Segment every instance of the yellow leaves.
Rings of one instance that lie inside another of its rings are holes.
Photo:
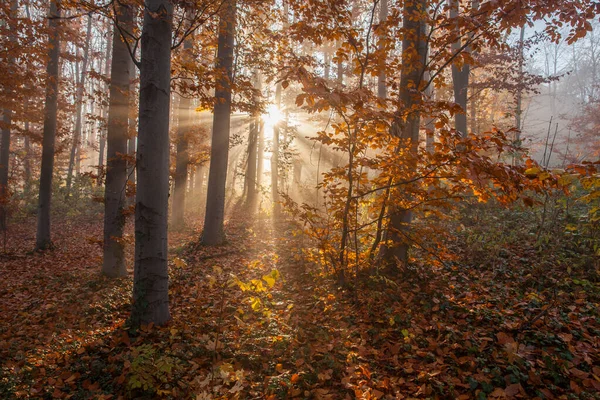
[[[267,284],[269,288],[271,288],[275,285],[276,279],[274,278],[269,274],[262,277],[262,278]]]
[[[246,283],[233,276],[230,287],[236,285],[243,291],[252,291],[258,293],[262,293],[267,291],[262,281],[258,279],[253,279]],[[263,276],[262,279],[267,285],[270,290],[275,284],[277,279],[279,279],[280,275],[279,271],[275,269],[270,272],[270,273]]]
[[[562,174],[558,180],[558,183],[562,186],[568,186],[575,182],[576,178],[576,176],[572,174]]]
[[[600,198],[600,190],[595,190],[590,193],[579,198],[578,200],[579,200],[585,203],[589,203],[594,200]]]
[[[249,297],[251,307],[253,310],[254,311],[258,311],[260,310],[262,306],[262,302],[260,298],[251,296],[250,299]]]
[[[177,268],[183,268],[187,266],[187,262],[184,260],[178,257],[175,257],[173,260],[173,265]]]
[[[529,178],[535,178],[541,171],[541,169],[537,167],[531,167],[533,168],[529,168],[523,173]]]
[[[541,181],[543,181],[551,177],[551,174],[545,171],[543,171],[538,175],[538,179]]]

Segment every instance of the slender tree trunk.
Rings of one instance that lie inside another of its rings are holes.
[[[452,64],[452,70],[453,90],[455,102],[457,104],[462,108],[462,111],[455,114],[455,129],[460,133],[462,137],[466,137],[468,133],[467,124],[467,103],[469,80],[470,66],[466,63],[460,67],[455,64]],[[455,27],[456,41],[451,45],[453,52],[458,52],[462,46],[462,42],[460,35],[458,22],[456,22]],[[450,11],[450,18],[455,21],[457,21],[459,14],[459,0],[451,0]],[[469,51],[468,45],[465,51]]]
[[[271,183],[273,206],[273,214],[276,220],[279,218],[281,209],[279,195],[279,158],[280,136],[280,128],[281,120],[275,124],[274,128],[272,144],[271,171]],[[275,104],[279,110],[281,101],[281,92],[282,88],[279,82],[276,87],[275,98]]]
[[[229,146],[231,103],[231,85],[233,77],[233,62],[236,12],[236,0],[225,0],[222,6],[219,27],[217,58],[216,68],[220,75],[215,93],[216,102],[214,108],[213,126],[210,164],[207,194],[207,202],[202,243],[206,245],[216,245],[221,244],[225,241],[224,226],[225,199]]]
[[[247,166],[245,178],[246,202],[246,206],[249,210],[253,211],[256,204],[257,191],[256,188],[257,161],[257,143],[259,127],[259,117],[255,116],[250,124],[250,129],[248,142],[247,159]]]
[[[130,71],[133,65],[127,46],[120,34],[119,28],[115,26],[113,31],[112,56],[107,141],[107,161],[104,202],[105,210],[104,221],[103,274],[112,277],[119,277],[127,275],[125,260],[123,236],[125,223],[124,209],[126,205],[127,161],[124,156],[127,152],[127,147],[130,94]],[[130,5],[117,5],[117,12],[120,28],[131,32],[133,25],[133,11]]]
[[[519,49],[519,58],[518,62],[519,76],[519,86],[517,90],[516,99],[515,124],[516,131],[515,140],[515,145],[520,147],[521,143],[522,115],[522,100],[523,92],[522,83],[524,60],[524,46],[525,24],[523,24],[520,30]],[[518,154],[515,153],[513,157],[513,163],[516,164],[519,157]]]
[[[135,100],[136,86],[135,82],[137,69],[133,65],[130,69],[129,106],[129,125],[127,151],[128,156],[127,171],[127,183],[128,189],[126,192],[128,205],[135,205],[135,184],[136,180],[135,173],[135,162],[137,133],[137,120],[135,110],[136,112],[136,104]]]
[[[205,203],[203,202],[204,194],[204,185],[205,169],[205,165],[196,165],[196,169],[194,189],[194,195],[199,201],[199,205],[201,206]]]
[[[97,184],[102,186],[105,160],[104,156],[106,151],[106,132],[104,132],[104,128],[102,127],[99,133],[99,154],[98,165],[99,169],[98,180]],[[105,111],[101,109],[100,117],[104,120]]]
[[[23,162],[24,166],[24,177],[25,181],[24,186],[25,193],[29,193],[31,188],[31,181],[32,177],[31,170],[31,147],[29,134],[30,130],[30,122],[25,120],[25,129],[26,135],[24,138],[24,148],[25,154]],[[25,113],[27,116],[28,112],[27,108],[27,103],[26,102],[26,109]]]
[[[66,197],[69,198],[72,184],[74,166],[79,163],[81,142],[83,97],[87,74],[87,67],[89,56],[89,51],[92,28],[92,18],[90,14],[88,19],[81,73],[78,84],[76,95],[76,116],[75,129],[70,154],[66,183]]]
[[[99,159],[98,168],[99,172],[98,177],[98,185],[102,185],[102,180],[104,168],[104,156],[106,148],[106,134],[103,126],[99,132]],[[105,76],[109,77],[108,69],[111,64],[111,50],[112,50],[110,33],[107,34],[106,49],[104,71]],[[101,107],[100,116],[101,121],[104,121],[104,117],[106,116],[106,107]],[[110,27],[107,23],[107,32]]]
[[[96,138],[95,131],[95,119],[94,119],[96,112],[96,100],[94,95],[91,101],[90,110],[90,114],[92,117],[90,121],[87,121],[88,130],[87,137],[87,146],[94,149],[96,144],[95,142]],[[95,93],[96,84],[93,79],[90,83],[90,93]],[[92,69],[93,67],[93,60],[92,62]]]
[[[472,81],[470,91],[471,92],[469,101],[470,105],[470,128],[472,133],[476,135],[478,134],[477,125],[477,111],[478,95],[474,87],[476,83],[473,79]]]
[[[386,73],[385,69],[386,65],[386,60],[382,58],[380,62],[379,68],[378,83],[378,96],[382,99],[387,99],[387,92]],[[387,0],[380,0],[379,20],[379,24],[383,23],[387,20],[388,16],[388,4]],[[379,47],[380,51],[385,47],[382,43]]]
[[[426,140],[426,152],[431,155],[435,153],[435,118],[430,114],[427,119],[425,124]],[[426,89],[424,94],[428,101],[432,101],[435,96],[433,85],[434,84],[430,84]],[[426,72],[424,78],[425,81],[429,81],[429,73]]]
[[[404,31],[402,46],[402,55],[403,63],[401,73],[399,100],[404,112],[399,112],[397,119],[392,126],[392,134],[401,138],[404,149],[408,149],[408,157],[407,161],[410,173],[416,173],[417,165],[420,117],[419,107],[422,101],[421,84],[422,69],[425,64],[427,55],[426,32],[426,25],[423,18],[414,18],[415,15],[423,15],[426,11],[426,0],[418,0],[417,1],[405,4],[403,9]],[[383,262],[387,266],[393,266],[398,261],[405,265],[408,261],[408,253],[410,245],[409,231],[413,216],[411,209],[403,208],[397,201],[390,206],[388,227],[385,233],[385,245],[382,249]],[[413,52],[417,49],[416,56]]]
[[[12,109],[8,108],[2,111],[3,115],[3,124],[0,141],[0,232],[6,232],[7,228],[7,206],[10,194],[8,185],[8,181],[10,166],[10,150],[12,115]],[[12,0],[11,5],[11,17],[16,19],[18,8],[18,0]],[[16,46],[17,40],[16,31],[13,27],[10,31],[9,41]],[[4,95],[13,102],[14,100],[11,92],[8,92]],[[10,56],[7,63],[11,65],[15,62],[14,57]]]
[[[42,156],[39,191],[38,216],[36,243],[36,249],[43,250],[51,247],[51,233],[50,222],[51,200],[55,144],[55,140],[57,125],[58,97],[59,63],[59,56],[60,42],[59,38],[60,0],[51,0],[49,25],[50,29],[49,42],[49,56],[47,66],[47,77],[42,146]]]
[[[137,164],[137,182],[135,224],[135,268],[134,272],[133,305],[131,320],[133,325],[152,323],[162,325],[170,319],[168,289],[169,284],[167,260],[168,255],[167,238],[169,179],[169,128],[171,45],[173,10],[173,3],[169,0],[146,0],[141,45],[139,120]]]
[[[323,53],[324,59],[324,77],[325,81],[330,79],[331,61],[331,57],[329,48],[326,48]]]
[[[341,59],[339,59],[337,63],[337,81],[339,85],[342,85],[343,83],[343,63]],[[339,48],[341,47],[341,43],[339,40],[337,43],[337,47]]]
[[[192,103],[189,97],[180,96],[179,101],[179,122],[177,132],[176,157],[176,168],[174,180],[174,192],[172,210],[172,219],[174,227],[179,228],[184,227],[185,204],[187,180],[188,176],[189,154],[188,150],[189,144],[188,136],[192,123]],[[192,38],[188,36],[183,45],[183,60],[191,58],[190,54],[192,50]]]
[[[259,116],[257,123],[259,124],[258,131],[258,136],[257,143],[258,141],[257,156],[256,183],[256,190],[260,198],[262,181],[264,170],[264,152],[265,148],[264,137],[264,123]]]
[[[28,119],[25,122],[25,128],[26,134],[24,138],[24,148],[25,152],[24,165],[24,171],[25,185],[24,189],[26,194],[29,195],[31,188],[32,175],[31,168],[31,154],[30,131],[30,123]],[[25,99],[25,112],[26,118],[29,118],[29,99]],[[31,19],[29,4],[26,4],[25,7],[27,19]],[[18,2],[19,1],[15,0],[12,6],[18,9]]]

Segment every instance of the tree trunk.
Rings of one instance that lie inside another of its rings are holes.
[[[25,182],[24,185],[24,189],[25,193],[29,194],[31,187],[31,182],[32,178],[31,173],[31,151],[30,136],[29,138],[30,132],[30,122],[26,120],[25,125],[25,130],[26,134],[24,138],[24,149],[25,153],[23,162],[24,168],[24,178]],[[26,105],[26,110],[25,114],[28,115],[27,108],[27,103]]]
[[[204,189],[205,165],[196,165],[195,181],[194,188],[194,196],[199,200],[198,204],[200,207],[203,205]]]
[[[430,155],[434,154],[435,150],[435,118],[430,115],[427,119],[425,124],[426,140],[426,152]],[[435,96],[434,92],[433,83],[428,85],[426,89],[424,94],[428,101],[432,101]],[[424,81],[429,81],[430,76],[427,71],[424,76]]]
[[[385,59],[381,58],[379,67],[378,82],[378,97],[386,100],[387,96],[386,71],[385,70],[387,63]],[[383,23],[387,20],[388,16],[388,4],[387,0],[381,0],[380,4],[379,17],[379,24]],[[380,44],[380,51],[386,46]]]
[[[258,136],[257,143],[258,141],[257,156],[256,184],[256,189],[259,196],[262,192],[261,188],[263,175],[264,171],[264,152],[265,148],[264,137],[264,123],[259,116],[257,123],[259,124],[258,132]]]
[[[278,121],[274,127],[272,145],[271,170],[271,183],[273,207],[273,215],[275,219],[279,219],[280,213],[279,186],[279,167],[280,127],[281,121]],[[279,82],[276,87],[275,98],[275,104],[278,109],[280,108],[281,98],[281,92],[282,88]]]
[[[137,182],[135,224],[135,268],[134,272],[133,305],[131,321],[134,326],[151,323],[162,325],[170,319],[168,290],[167,237],[169,182],[169,128],[171,45],[173,10],[173,3],[169,0],[146,0],[141,45],[139,120],[137,164]]]
[[[89,56],[89,51],[92,28],[92,18],[89,14],[88,20],[82,65],[81,74],[78,84],[76,95],[76,116],[75,129],[70,154],[66,183],[66,197],[69,198],[72,184],[74,165],[79,162],[81,142],[82,122],[82,117],[83,97],[87,74],[87,67]]]
[[[462,137],[466,137],[468,133],[467,126],[467,117],[466,113],[467,109],[467,100],[470,68],[469,64],[465,63],[460,68],[456,64],[452,64],[452,69],[453,90],[455,102],[457,104],[462,108],[462,111],[455,114],[455,129],[460,133]],[[462,46],[458,24],[459,23],[455,23],[455,33],[457,36],[456,41],[451,45],[453,52],[459,52]],[[459,4],[458,0],[451,0],[450,11],[450,18],[456,20],[459,15]],[[465,51],[469,51],[468,45]]]
[[[104,167],[104,155],[106,148],[106,135],[103,126],[99,133],[99,149],[98,180],[97,184],[100,185],[102,184],[102,180]],[[105,58],[104,73],[107,78],[109,78],[108,70],[111,63],[111,49],[112,51],[110,32],[107,37],[106,46],[106,53]],[[101,121],[103,121],[106,114],[106,107],[102,106],[100,112]],[[107,25],[107,30],[109,29],[110,25]]]
[[[104,221],[103,274],[110,277],[119,277],[127,275],[125,260],[123,237],[125,221],[124,210],[125,206],[127,177],[127,162],[125,156],[127,149],[128,127],[130,96],[130,71],[133,65],[127,46],[120,34],[119,28],[115,26],[113,32],[111,76],[107,138],[107,162],[104,201],[105,212]],[[130,5],[117,5],[118,20],[121,28],[130,31],[133,26],[133,11]]]
[[[337,81],[340,86],[343,84],[343,63],[341,59],[338,59],[337,64]],[[341,46],[341,41],[338,40],[337,44],[337,48],[340,48]]]
[[[325,81],[330,79],[331,59],[330,61],[331,57],[329,50],[329,48],[326,48],[323,53],[324,59],[324,77]]]
[[[136,88],[135,82],[137,69],[133,65],[130,69],[129,106],[129,126],[127,151],[128,155],[127,172],[127,184],[128,190],[126,190],[127,201],[128,205],[135,205],[135,181],[136,183],[135,168],[136,143],[137,135],[136,136],[137,129],[137,120],[135,111],[137,106],[134,99]]]
[[[257,192],[256,182],[257,166],[257,142],[259,126],[259,117],[255,116],[250,123],[247,156],[247,166],[245,178],[246,206],[249,210],[253,211],[256,204]]]
[[[24,175],[25,183],[24,190],[27,195],[29,195],[31,190],[32,173],[31,170],[31,153],[30,130],[30,121],[26,119],[24,129],[25,127],[26,134],[24,138],[24,148],[25,152],[24,163]],[[29,118],[29,99],[25,99],[25,112],[26,118]],[[25,7],[27,19],[31,19],[29,4],[26,4]],[[14,0],[13,6],[18,10],[18,1]]]
[[[39,191],[38,216],[36,242],[36,249],[43,250],[51,247],[51,235],[50,222],[51,200],[56,130],[57,126],[58,96],[59,64],[59,58],[60,42],[59,38],[60,0],[51,0],[50,4],[49,35],[49,57],[47,65],[47,77],[42,146],[42,156]]]
[[[520,29],[519,52],[518,68],[519,70],[519,86],[517,90],[516,99],[515,124],[516,131],[515,142],[515,146],[520,147],[521,143],[522,115],[522,94],[523,96],[522,82],[524,59],[524,46],[525,24],[523,24]],[[515,153],[513,157],[513,163],[517,164],[519,156]]]
[[[189,161],[188,144],[188,136],[192,123],[192,112],[193,112],[191,100],[189,97],[180,96],[179,101],[179,121],[177,133],[176,154],[176,168],[174,180],[174,191],[172,209],[172,219],[174,227],[179,228],[184,226],[185,203]],[[192,39],[189,35],[183,43],[183,59],[186,60],[190,58],[192,47]]]
[[[225,199],[229,146],[231,103],[231,85],[233,77],[233,64],[236,6],[235,0],[225,0],[222,6],[219,27],[217,58],[216,70],[220,73],[215,94],[215,99],[210,165],[207,194],[207,203],[204,227],[201,242],[206,245],[216,245],[221,244],[225,241],[224,226],[224,219]]]
[[[405,3],[403,10],[404,32],[402,47],[402,64],[399,99],[402,108],[392,126],[392,134],[401,138],[403,148],[408,150],[408,157],[407,161],[410,173],[416,173],[417,165],[420,117],[419,107],[422,101],[421,84],[422,69],[425,64],[427,55],[426,32],[424,17],[418,18],[413,17],[417,15],[422,16],[426,11],[426,0],[419,0],[412,3]],[[388,227],[385,233],[385,244],[382,248],[382,260],[386,266],[391,267],[398,261],[404,265],[408,263],[408,252],[410,245],[409,228],[413,218],[412,211],[408,208],[402,208],[398,201],[390,206]]]
[[[10,166],[10,143],[11,135],[12,113],[12,109],[3,109],[3,124],[0,141],[0,232],[6,232],[7,228],[7,206],[10,194],[8,186],[8,181]],[[12,0],[11,5],[11,18],[16,19],[18,8],[18,0]],[[16,31],[13,27],[10,31],[9,41],[15,45],[17,40]],[[14,101],[12,94],[9,90],[5,95],[10,101]],[[12,65],[15,61],[13,56],[9,56],[7,64]]]

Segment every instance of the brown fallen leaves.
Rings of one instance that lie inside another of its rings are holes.
[[[10,254],[1,256],[3,281],[0,291],[0,398],[190,398],[194,399],[237,398],[391,399],[428,398],[561,399],[570,396],[597,398],[600,391],[599,327],[597,320],[598,286],[559,282],[553,292],[534,289],[525,270],[502,273],[486,268],[450,268],[434,271],[414,271],[392,282],[379,276],[365,277],[347,289],[340,288],[297,257],[298,239],[291,236],[292,225],[238,219],[230,222],[227,247],[205,248],[194,245],[199,233],[195,229],[172,235],[174,247],[170,289],[173,320],[165,327],[146,326],[139,332],[130,332],[125,325],[130,306],[131,279],[111,280],[99,276],[101,249],[94,241],[80,238],[101,237],[100,223],[58,221],[56,250],[41,254],[25,254],[34,229],[24,224],[11,231]],[[259,281],[276,269],[281,273],[271,288],[264,291],[240,290],[231,277],[243,282]],[[551,305],[528,329],[519,329]]]

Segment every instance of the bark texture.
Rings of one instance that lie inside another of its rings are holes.
[[[385,71],[386,64],[386,60],[383,58],[381,58],[380,62],[378,78],[377,86],[378,90],[378,96],[382,99],[387,99],[387,86],[386,69]],[[379,23],[385,23],[388,17],[388,4],[387,0],[381,0],[380,4],[379,15]],[[384,45],[380,45],[379,49],[383,51]]]
[[[124,210],[126,204],[127,162],[125,157],[127,153],[128,121],[130,98],[130,74],[133,64],[127,46],[119,32],[119,28],[115,25],[113,33],[111,74],[107,142],[107,162],[104,201],[105,210],[104,221],[103,274],[112,277],[121,277],[127,274],[125,260],[123,237],[125,221]],[[122,29],[130,30],[133,25],[133,11],[130,6],[118,5],[117,10],[119,23]]]
[[[201,241],[206,245],[216,245],[221,244],[225,241],[224,224],[225,198],[229,148],[231,101],[231,85],[233,77],[233,63],[236,8],[235,0],[226,0],[222,6],[219,27],[217,58],[216,69],[221,72],[215,93],[216,101],[214,108],[214,112],[210,164],[207,193],[207,203],[203,233]]]
[[[103,180],[103,176],[105,163],[106,141],[106,133],[102,127],[99,133],[99,150],[98,169],[99,171],[97,184],[101,185]],[[112,42],[110,32],[107,36],[106,45],[106,52],[104,60],[105,61],[104,68],[104,73],[106,78],[109,78],[109,68],[111,64],[111,58]],[[108,107],[101,106],[100,113],[101,121],[106,114]],[[107,23],[107,31],[111,25],[108,24]],[[105,89],[109,90],[109,86]]]
[[[42,156],[39,191],[38,214],[36,242],[36,249],[43,250],[51,247],[51,225],[50,220],[52,185],[54,162],[55,142],[57,123],[59,64],[60,39],[59,34],[59,22],[61,14],[60,4],[59,0],[51,0],[50,5],[49,32],[49,56],[47,66],[47,77],[42,146]]]
[[[279,171],[279,157],[280,139],[281,121],[278,121],[275,125],[273,129],[272,151],[271,162],[271,183],[273,207],[273,214],[274,218],[278,219],[281,213],[281,209],[279,193],[280,189],[279,182],[280,184]],[[275,100],[275,104],[279,110],[281,101],[281,94],[282,88],[279,82],[276,87]]]
[[[170,320],[168,291],[167,238],[169,176],[169,128],[171,45],[173,6],[170,0],[146,0],[141,45],[139,120],[137,164],[137,182],[135,224],[135,267],[134,271],[133,306],[131,320],[133,326],[150,323],[161,325]]]
[[[6,232],[7,228],[7,205],[10,193],[8,185],[8,181],[10,165],[10,141],[11,137],[12,109],[3,109],[3,125],[0,140],[0,232]],[[12,0],[11,5],[11,16],[16,19],[18,8],[18,4],[17,0]],[[15,29],[11,29],[11,33],[9,36],[9,42],[16,44],[17,40]],[[9,66],[14,64],[14,57],[9,56],[8,62]],[[3,94],[12,99],[12,92]]]

